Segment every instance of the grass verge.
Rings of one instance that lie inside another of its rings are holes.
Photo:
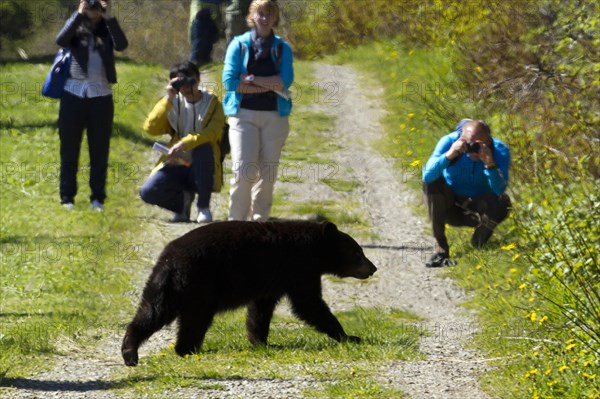
[[[140,248],[141,212],[135,204],[140,183],[146,177],[148,141],[139,132],[148,104],[153,102],[159,93],[158,68],[118,62],[120,83],[114,87],[115,119],[108,173],[106,210],[102,213],[91,212],[89,205],[87,142],[84,138],[78,179],[79,189],[75,210],[68,212],[60,205],[58,191],[60,163],[57,125],[58,101],[41,97],[39,90],[49,65],[21,63],[2,65],[3,94],[0,127],[0,153],[2,169],[0,203],[0,241],[2,246],[0,273],[0,377],[20,377],[51,366],[52,355],[70,352],[73,347],[92,346],[104,336],[120,328],[116,322],[121,311],[130,311],[131,302],[123,293],[132,290],[131,272],[147,262]]]

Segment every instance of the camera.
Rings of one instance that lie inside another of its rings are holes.
[[[100,2],[100,0],[87,0],[87,1],[89,8],[102,8],[102,6]]]
[[[480,149],[480,144],[476,142],[471,142],[473,143],[467,143],[467,153],[478,153]]]
[[[180,90],[181,87],[186,86],[194,86],[196,83],[196,79],[191,77],[180,77],[170,85],[176,90]]]

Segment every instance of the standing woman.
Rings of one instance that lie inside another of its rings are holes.
[[[229,220],[268,220],[271,210],[273,193],[281,151],[289,132],[289,123],[288,118],[293,104],[286,93],[293,81],[292,51],[290,45],[273,33],[273,27],[278,25],[279,17],[279,6],[276,0],[253,0],[250,6],[248,15],[246,19],[251,31],[235,37],[228,46],[223,73],[223,83],[226,91],[223,104],[225,114],[229,116],[230,127],[229,134],[234,175],[231,181],[229,212]]]
[[[66,22],[56,39],[57,45],[71,49],[72,59],[69,78],[66,82],[60,103],[59,118],[60,153],[61,160],[60,177],[60,195],[63,206],[68,209],[73,209],[75,196],[77,192],[77,172],[83,132],[86,128],[89,149],[90,165],[89,183],[91,190],[91,208],[102,212],[106,193],[105,189],[108,165],[109,145],[113,125],[114,107],[111,85],[117,82],[115,65],[114,50],[123,51],[128,45],[127,39],[115,18],[110,16],[110,5],[108,0],[80,0],[78,9]]]

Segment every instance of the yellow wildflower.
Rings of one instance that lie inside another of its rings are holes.
[[[524,378],[528,378],[532,376],[533,375],[537,374],[538,370],[539,369],[532,369],[528,371],[525,374]]]
[[[511,267],[510,272],[514,274],[518,272],[518,269],[514,268],[512,268]]]
[[[413,117],[414,117],[415,114],[411,112],[411,113],[408,114],[408,118],[411,119]]]
[[[563,372],[569,368],[568,366],[564,365],[559,368],[559,372]]]
[[[478,263],[475,267],[475,269],[479,270],[480,269],[483,267],[479,264]]]
[[[419,166],[421,161],[419,160],[415,160],[411,162],[410,166],[415,167]]]
[[[527,286],[527,285],[528,284],[525,283],[521,284],[518,288],[521,290],[525,289]]]
[[[507,245],[501,247],[502,250],[507,250],[505,251],[511,250],[515,248],[516,248],[516,244],[515,243],[511,243]]]
[[[525,317],[528,318],[532,321],[535,321],[537,319],[537,315],[535,311],[532,311]]]
[[[400,129],[402,129],[406,128],[406,124],[402,123],[401,125],[400,123]]]
[[[591,375],[585,372],[583,372],[582,375],[586,378],[590,379],[594,379],[596,378],[596,374],[591,374]]]
[[[516,261],[520,256],[519,254],[515,254],[512,258],[512,261]]]
[[[570,350],[569,351],[576,347],[577,344],[573,343],[574,344],[569,344],[566,348],[566,350]]]
[[[548,316],[544,315],[539,321],[540,326],[541,325],[548,320]]]

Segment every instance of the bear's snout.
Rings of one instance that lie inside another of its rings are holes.
[[[366,279],[373,275],[377,270],[374,264],[367,258],[363,257],[360,262],[358,266],[353,270],[352,277],[359,279]]]

